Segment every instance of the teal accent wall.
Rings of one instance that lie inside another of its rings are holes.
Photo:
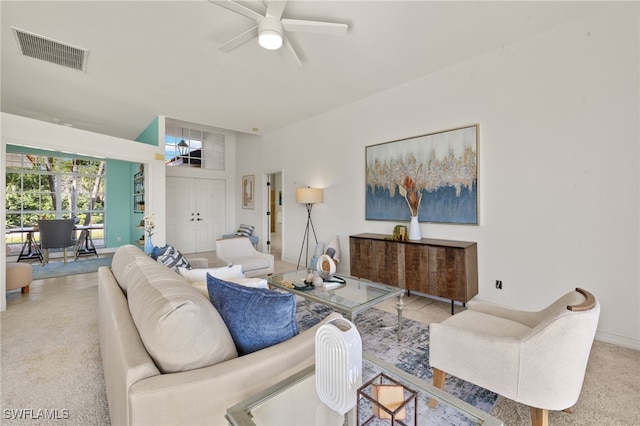
[[[107,247],[117,247],[131,243],[131,230],[130,214],[133,204],[133,186],[132,179],[129,172],[132,166],[137,166],[137,163],[115,160],[106,160],[107,173],[106,192],[106,221],[105,226],[107,230],[105,243]]]
[[[159,132],[159,119],[157,116],[142,133],[135,139],[136,141],[151,145],[159,146],[159,141],[160,137]]]
[[[139,228],[138,227],[145,217],[145,213],[133,213],[133,183],[134,175],[140,171],[140,164],[136,163],[130,163],[129,176],[129,193],[130,195],[128,203],[129,206],[130,240],[132,244],[136,244],[140,242],[140,237],[144,234],[144,230]],[[134,141],[150,145],[159,146],[160,144],[160,134],[159,119],[157,116],[143,131]]]

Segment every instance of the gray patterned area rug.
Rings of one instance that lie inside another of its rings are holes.
[[[396,332],[397,316],[375,308],[371,308],[356,315],[354,322],[362,338],[363,351],[371,352],[381,359],[407,372],[431,383],[432,379],[432,371],[429,365],[429,325],[404,318],[402,336],[399,341]],[[497,400],[498,395],[478,386],[448,375],[445,387],[445,391],[485,412],[490,413]],[[474,422],[451,409],[442,407],[431,412],[426,406],[427,401],[418,401],[419,410],[418,419],[429,419],[428,424],[446,425],[476,424]],[[310,328],[328,315],[332,310],[319,304],[298,298],[297,318],[300,331]],[[368,380],[378,373],[364,363],[363,382]],[[418,424],[424,424],[421,420]]]

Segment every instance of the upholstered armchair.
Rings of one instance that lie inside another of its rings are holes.
[[[468,309],[441,322],[430,324],[430,363],[433,368],[433,385],[443,390],[447,373],[497,393],[502,396],[530,406],[532,425],[548,425],[548,410],[567,410],[577,402],[582,386],[587,364],[599,317],[600,305],[593,295],[584,290],[578,288],[563,296],[546,308],[538,312],[519,311],[473,301],[467,304]],[[431,408],[438,402],[432,399]]]
[[[40,237],[40,244],[43,251],[43,263],[48,263],[50,248],[59,248],[63,249],[64,264],[67,262],[67,248],[76,245],[76,241],[74,238],[73,231],[75,223],[73,219],[61,219],[59,220],[38,220],[38,225]]]
[[[220,239],[216,240],[216,254],[218,258],[227,265],[242,265],[242,269],[244,273],[245,277],[255,277],[273,274],[274,270],[274,255],[263,253],[256,250],[247,237],[233,237],[235,238]]]

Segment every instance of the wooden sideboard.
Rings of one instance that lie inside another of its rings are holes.
[[[478,292],[477,246],[476,242],[471,242],[431,239],[424,238],[419,241],[393,241],[389,235],[367,233],[350,236],[350,275],[356,277],[403,288],[407,290],[452,300],[452,313],[454,300],[465,303],[475,296]]]

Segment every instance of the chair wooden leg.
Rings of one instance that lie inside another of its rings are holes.
[[[443,390],[445,382],[446,376],[445,372],[436,368],[433,368],[433,386],[439,389]],[[435,398],[431,398],[428,405],[430,409],[435,409],[438,403],[438,402]]]
[[[29,285],[26,286],[21,288],[21,293],[29,293]]]
[[[530,407],[531,419],[531,426],[549,426],[548,411],[547,409],[536,408],[534,407]]]
[[[43,250],[43,259],[42,263],[45,264],[47,264],[49,260],[49,250],[48,248]]]

